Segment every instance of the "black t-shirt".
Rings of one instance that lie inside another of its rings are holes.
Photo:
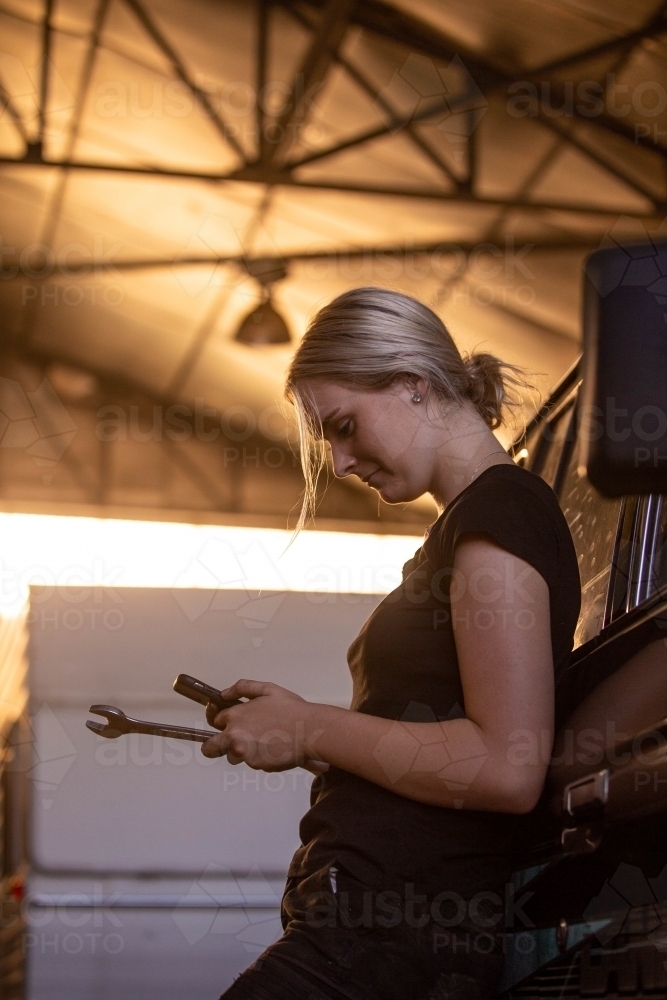
[[[569,530],[552,489],[538,476],[515,465],[499,464],[487,468],[445,508],[414,557],[404,566],[402,583],[377,606],[348,650],[348,661],[353,680],[352,710],[390,719],[428,722],[466,715],[451,618],[449,597],[455,546],[466,532],[483,533],[537,569],[549,586],[553,658],[556,684],[566,668],[580,607],[580,583],[576,556]],[[409,882],[427,892],[455,891],[467,898],[484,889],[498,886],[510,876],[512,855],[519,846],[524,816],[422,804],[333,766],[313,784],[310,809],[300,823],[301,842],[288,873],[299,876],[337,862],[363,882],[377,888],[399,888]],[[474,756],[441,775],[450,789],[465,789],[484,760]]]

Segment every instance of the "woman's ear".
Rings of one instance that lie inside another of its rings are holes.
[[[403,383],[408,394],[412,397],[416,395],[420,397],[420,400],[425,400],[428,393],[429,386],[426,380],[415,376],[405,376],[403,379]]]

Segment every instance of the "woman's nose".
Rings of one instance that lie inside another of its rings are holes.
[[[338,478],[343,478],[351,474],[355,471],[356,463],[355,457],[339,446],[332,446],[332,458],[334,471],[334,475]]]

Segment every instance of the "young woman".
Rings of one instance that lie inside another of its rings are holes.
[[[335,476],[356,475],[388,503],[404,503],[430,492],[441,512],[414,558],[404,567],[402,584],[379,604],[348,651],[354,693],[350,710],[310,703],[275,684],[240,679],[222,695],[248,701],[216,714],[210,705],[209,721],[222,731],[203,746],[204,753],[269,771],[304,765],[315,773],[310,809],[299,826],[302,843],[290,865],[282,912],[284,935],[224,993],[226,1000],[261,998],[281,1000],[484,1000],[495,995],[502,965],[503,906],[523,818],[540,798],[552,745],[554,689],[571,650],[580,597],[577,563],[569,531],[552,490],[537,476],[515,465],[491,431],[500,424],[510,391],[522,385],[518,370],[485,353],[462,357],[438,316],[413,298],[378,288],[360,288],[341,295],[314,318],[291,363],[286,390],[297,411],[306,484],[304,516],[313,510],[316,481],[329,443]]]

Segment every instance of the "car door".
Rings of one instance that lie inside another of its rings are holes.
[[[650,761],[639,776],[636,799],[611,827],[603,831],[600,845],[590,854],[564,857],[555,843],[551,861],[516,873],[515,886],[520,901],[526,898],[524,928],[506,939],[507,962],[504,987],[525,1000],[552,994],[583,997],[595,979],[595,996],[612,996],[617,974],[635,976],[635,986],[626,995],[643,998],[642,985],[649,982],[654,956],[655,912],[667,899],[667,851],[662,810],[667,810],[667,783],[661,775],[651,773]],[[610,677],[621,681],[621,694],[649,686],[642,707],[651,725],[667,713],[667,702],[661,678],[653,691],[649,685],[664,672],[654,670],[662,664],[667,677],[667,504],[661,496],[632,497],[605,501],[579,471],[576,436],[576,401],[561,397],[533,436],[526,465],[554,485],[573,537],[582,582],[582,606],[570,665],[558,694],[557,714],[562,723],[573,707],[594,693]],[[640,796],[650,814],[635,819]]]

